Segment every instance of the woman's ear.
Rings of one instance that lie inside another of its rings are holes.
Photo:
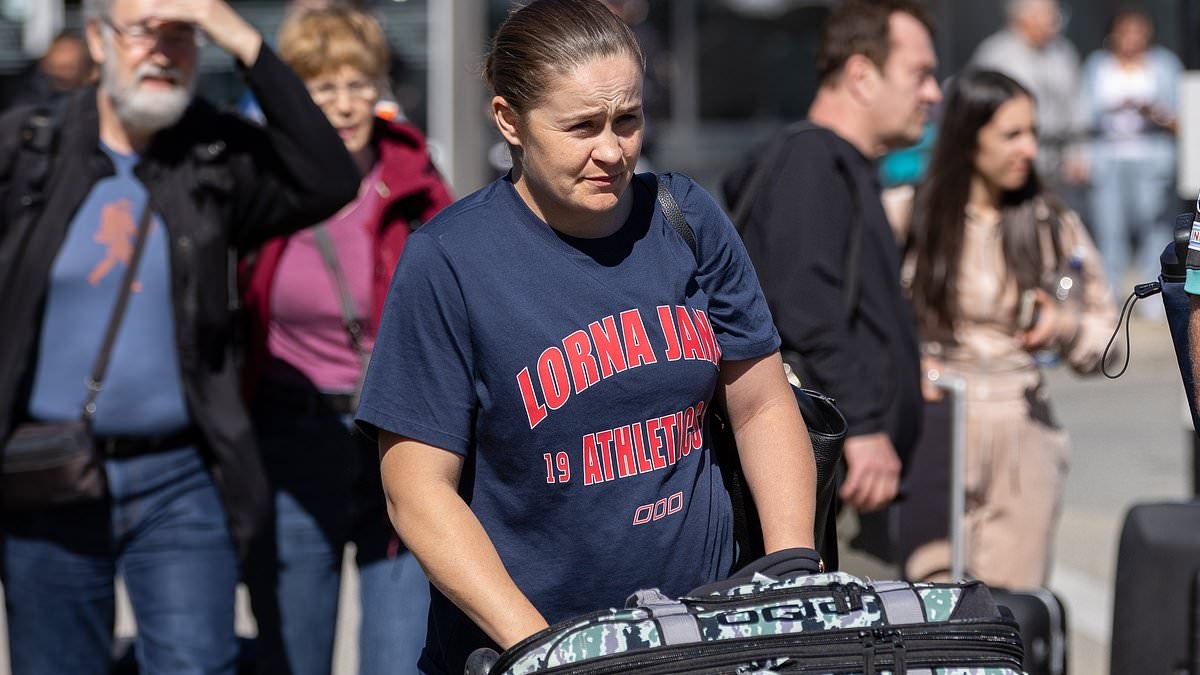
[[[520,130],[520,117],[516,110],[501,96],[494,96],[491,102],[491,111],[495,122],[499,131],[510,147],[521,147]]]

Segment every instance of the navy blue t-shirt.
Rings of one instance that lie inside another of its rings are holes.
[[[507,176],[456,203],[409,237],[390,290],[358,410],[360,422],[466,456],[460,490],[489,535],[516,584],[550,623],[592,610],[621,605],[633,590],[655,586],[674,596],[728,574],[734,558],[730,504],[703,433],[721,359],[744,360],[776,351],[780,342],[752,268],[734,228],[710,195],[687,177],[672,174],[669,186],[696,235],[701,264],[663,216],[648,188],[635,182],[632,215],[616,233],[600,239],[579,239],[558,233],[529,211]],[[435,592],[430,633],[421,666],[427,672],[460,672],[467,653],[487,642],[464,614]]]

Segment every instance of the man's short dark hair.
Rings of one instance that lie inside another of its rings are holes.
[[[818,78],[823,85],[830,82],[842,69],[851,56],[860,54],[868,58],[878,67],[882,69],[888,58],[891,46],[889,24],[891,15],[898,12],[910,15],[921,23],[932,35],[933,31],[933,19],[926,5],[920,0],[844,0],[832,12],[825,25],[817,57]]]

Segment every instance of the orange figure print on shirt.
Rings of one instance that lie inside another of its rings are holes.
[[[106,247],[105,255],[88,276],[88,282],[94,286],[98,285],[118,263],[128,265],[132,257],[137,226],[132,211],[132,202],[123,198],[103,206],[101,213],[99,227],[92,239],[97,243]],[[134,280],[131,291],[136,293],[141,291],[140,281]]]

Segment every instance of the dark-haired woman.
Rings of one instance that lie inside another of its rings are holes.
[[[905,274],[921,331],[928,378],[956,375],[966,380],[966,566],[969,573],[987,583],[1012,587],[1039,586],[1046,581],[1068,456],[1067,436],[1052,419],[1035,352],[1053,349],[1080,374],[1096,371],[1116,314],[1098,255],[1078,217],[1041,188],[1032,166],[1037,153],[1035,105],[1030,93],[1010,78],[992,71],[968,71],[955,78],[948,91],[940,132],[926,180],[917,195]],[[905,574],[914,579],[937,577],[949,568],[949,547],[944,541],[920,546],[907,560]],[[1065,302],[1050,291],[1069,285]],[[937,390],[930,387],[926,398],[937,399]]]
[[[697,256],[656,207],[654,189],[635,180],[633,170],[641,148],[643,60],[631,31],[597,0],[537,0],[512,13],[500,29],[484,72],[495,94],[490,110],[515,160],[512,173],[454,204],[410,237],[390,290],[358,413],[360,424],[379,432],[383,477],[393,523],[434,584],[430,628],[420,667],[427,673],[459,673],[473,648],[493,644],[505,649],[550,623],[623,602],[637,588],[658,587],[671,596],[729,574],[734,558],[730,505],[707,441],[705,420],[714,395],[722,398],[735,432],[745,472],[763,519],[767,551],[813,547],[814,470],[811,446],[781,367],[777,336],[751,266],[731,224],[708,193],[683,175],[664,177],[695,233]]]

